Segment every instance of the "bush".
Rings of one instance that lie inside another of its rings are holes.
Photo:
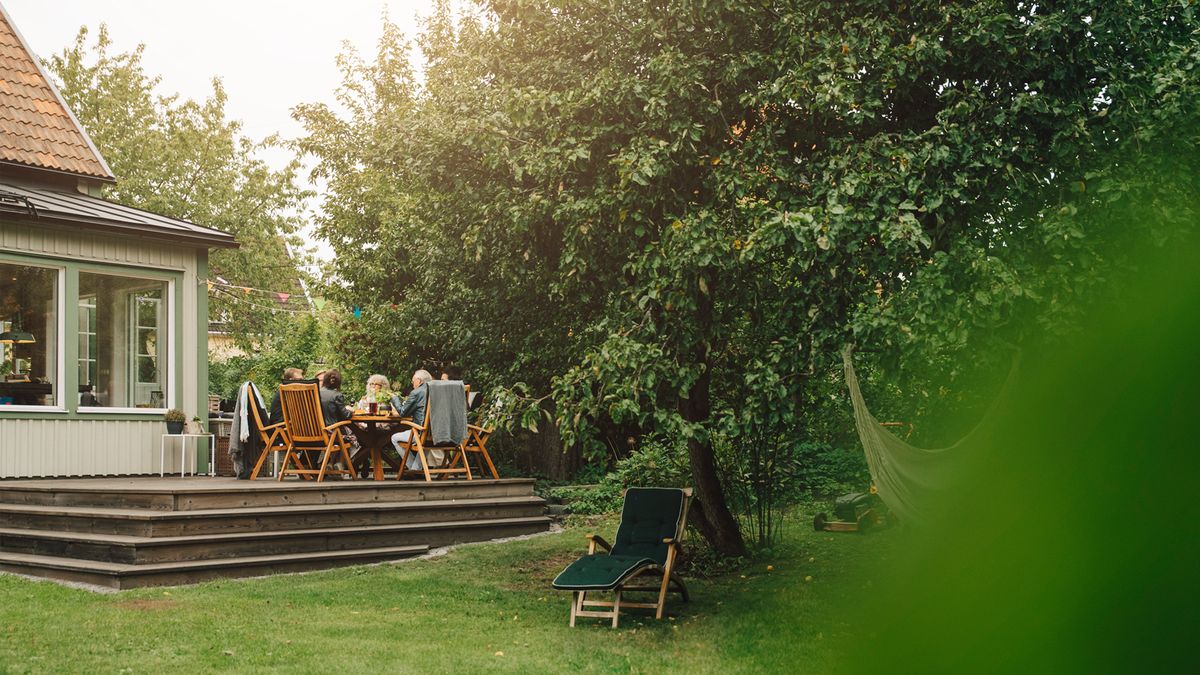
[[[687,487],[691,482],[686,452],[681,448],[673,448],[664,442],[656,439],[645,442],[644,446],[618,462],[614,470],[606,474],[595,487],[571,486],[552,488],[549,492],[549,496],[563,500],[571,514],[594,515],[619,511],[622,504],[622,490],[631,487]]]

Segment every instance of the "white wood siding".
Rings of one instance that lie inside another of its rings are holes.
[[[61,419],[0,419],[0,477],[148,474],[159,472],[159,438],[165,430],[162,420],[133,421],[72,419],[65,416]],[[190,417],[207,408],[207,400],[202,405],[198,398],[198,354],[208,346],[199,344],[197,323],[198,293],[203,280],[197,278],[197,250],[189,246],[177,246],[146,240],[23,224],[0,223],[0,251],[17,254],[181,272],[181,301],[174,311],[181,317],[181,348],[175,357],[182,398],[174,403]],[[178,471],[179,454],[177,449],[173,459],[167,458],[167,469]],[[74,327],[68,325],[66,339],[75,339]]]
[[[0,420],[0,478],[124,475],[158,473],[161,439],[166,427],[162,421],[19,419]],[[179,439],[173,439],[168,443],[165,461],[166,471],[178,473],[180,466]],[[187,464],[190,473],[192,465],[192,439],[188,439]],[[205,456],[206,439],[200,439],[201,457]]]

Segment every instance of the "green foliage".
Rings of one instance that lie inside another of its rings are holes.
[[[622,504],[622,491],[630,487],[685,487],[690,485],[690,472],[687,465],[686,454],[662,441],[652,440],[643,447],[617,462],[614,470],[606,474],[596,487],[571,486],[551,489],[548,495],[560,499],[569,505],[569,511],[574,514],[591,515],[619,512]]]
[[[164,414],[164,421],[171,423],[182,423],[187,421],[187,418],[184,412],[178,409],[169,409]]]
[[[297,184],[298,159],[276,171],[256,156],[260,150],[280,144],[274,137],[257,143],[242,135],[240,122],[226,119],[226,94],[219,79],[213,79],[211,95],[202,102],[155,94],[160,79],[144,72],[141,46],[129,53],[112,53],[107,29],[102,23],[89,46],[87,27],[80,29],[73,44],[45,61],[48,69],[58,81],[61,93],[118,178],[117,184],[106,188],[106,197],[121,203],[233,233],[241,248],[213,250],[210,257],[210,274],[243,286],[291,292],[304,262],[304,248],[297,234],[300,210],[307,195]],[[276,317],[271,301],[251,302],[218,286],[210,294],[210,317],[226,324],[230,334],[244,349],[252,349],[259,335],[285,331],[289,313]]]
[[[1006,371],[994,346],[1065,338],[1082,315],[1107,301],[1102,282],[1132,273],[1125,251],[1131,240],[1168,245],[1196,222],[1199,86],[1196,8],[1189,2],[944,3],[931,0],[788,3],[592,0],[569,3],[494,0],[456,16],[441,2],[415,43],[426,61],[418,88],[407,63],[410,46],[388,25],[374,64],[345,58],[344,117],[321,105],[297,111],[310,134],[299,144],[330,184],[322,230],[338,252],[336,298],[365,308],[360,325],[347,327],[344,349],[395,365],[447,360],[470,365],[478,383],[507,389],[499,413],[531,429],[554,417],[565,441],[603,458],[628,435],[680,439],[699,485],[713,490],[714,434],[751,432],[771,441],[799,429],[802,441],[849,447],[846,411],[825,415],[840,402],[838,356],[844,343],[858,344],[865,368],[905,384],[884,398],[893,419],[914,424],[927,439],[951,436],[930,408],[971,409],[981,403],[970,387],[980,373]],[[722,494],[708,494],[708,536],[721,531]],[[1171,154],[1181,157],[1180,171],[1161,171]]]
[[[233,398],[242,382],[253,380],[265,397],[276,390],[285,369],[291,367],[306,368],[309,364],[327,359],[329,341],[320,318],[306,315],[300,315],[291,331],[263,337],[260,345],[253,354],[232,357],[222,361],[210,362],[209,392],[227,398]]]

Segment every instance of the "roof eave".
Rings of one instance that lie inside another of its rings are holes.
[[[7,160],[0,160],[0,167],[11,167],[18,168],[23,171],[28,171],[42,173],[71,178],[73,180],[91,180],[110,185],[114,185],[118,182],[113,176],[101,176],[57,169],[18,162]]]
[[[96,231],[130,236],[204,248],[222,248],[235,249],[241,246],[232,235],[223,233],[211,235],[183,232],[159,232],[148,229],[141,225],[91,217],[86,218],[60,214],[51,214],[39,212],[36,218],[29,218],[27,212],[23,210],[0,209],[0,211],[25,216],[24,221],[36,223],[78,227]]]

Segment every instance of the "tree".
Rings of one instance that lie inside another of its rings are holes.
[[[442,350],[489,366],[497,383],[534,380],[529,392],[549,393],[566,442],[602,449],[604,432],[625,428],[685,441],[698,494],[697,525],[719,551],[735,555],[745,548],[725,499],[713,438],[770,437],[789,425],[813,429],[811,397],[822,390],[845,343],[879,351],[885,363],[939,360],[972,370],[966,354],[987,354],[996,343],[1051,339],[1092,303],[1103,279],[1127,268],[1121,244],[1132,237],[1170,241],[1195,215],[1197,84],[1186,75],[1197,63],[1195,11],[1189,2],[1134,3],[744,2],[495,0],[457,18],[443,4],[418,40],[426,62],[422,88],[404,74],[405,88],[385,117],[369,107],[347,122],[322,109],[300,110],[312,133],[307,146],[331,174],[368,186],[387,210],[325,221],[336,247],[346,228],[368,232],[379,245],[339,248],[342,267],[376,275],[346,289],[343,300],[371,308],[411,355],[428,348],[414,338],[433,326],[490,327],[501,339],[483,344],[438,334]],[[388,91],[378,69],[349,70],[348,83],[375,96]],[[1161,154],[1171,147],[1188,148],[1182,172],[1163,174]],[[1130,216],[1124,231],[1104,230],[1091,215],[1115,210]],[[404,46],[392,41],[376,67],[399,73]],[[1167,215],[1168,227],[1144,225],[1132,215],[1147,207]],[[545,398],[530,395],[519,419],[537,424]],[[380,303],[366,289],[377,279],[394,282]],[[943,385],[962,389],[963,373]],[[352,191],[330,197],[349,204]]]
[[[112,54],[107,29],[102,23],[89,47],[87,27],[81,28],[73,44],[45,62],[58,81],[61,93],[112,169],[119,182],[106,189],[106,197],[128,205],[230,232],[237,237],[241,248],[214,250],[210,262],[211,273],[257,288],[290,292],[301,273],[304,251],[296,234],[300,223],[299,212],[307,193],[296,184],[298,160],[276,171],[255,156],[260,149],[278,142],[273,137],[257,144],[241,134],[241,123],[225,118],[226,95],[219,79],[214,78],[212,96],[201,102],[154,94],[160,80],[145,73],[141,62],[142,46],[129,53]],[[290,315],[275,316],[273,299],[260,295],[247,299],[218,287],[210,295],[210,316],[223,318],[244,348]]]

